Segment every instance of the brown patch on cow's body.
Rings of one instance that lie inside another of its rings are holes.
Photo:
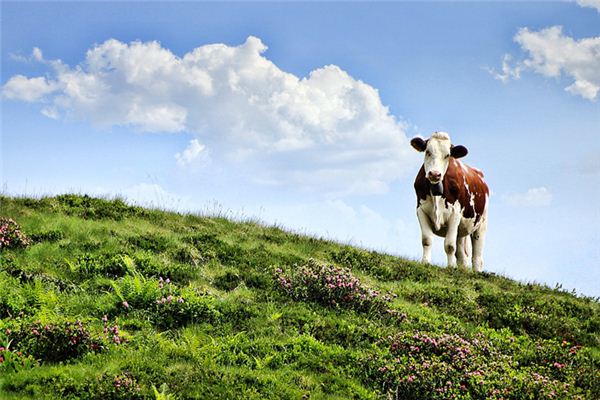
[[[489,194],[489,190],[487,185],[483,179],[483,174],[480,170],[470,167],[451,157],[449,163],[448,169],[443,179],[443,192],[442,196],[447,204],[453,204],[458,200],[461,206],[462,212],[464,218],[476,218],[474,223],[477,223],[485,210],[486,200]],[[417,207],[419,207],[421,200],[426,200],[426,196],[431,195],[431,184],[425,175],[424,165],[422,166],[417,175],[414,185],[417,197]],[[473,195],[473,204],[471,204],[471,195]]]

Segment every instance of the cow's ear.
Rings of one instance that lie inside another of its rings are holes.
[[[419,137],[416,137],[412,139],[410,143],[413,148],[420,152],[426,151],[425,150],[427,146],[427,142],[423,139]]]
[[[453,146],[455,145],[451,146],[451,156],[456,159],[461,158],[467,155],[469,153],[468,152],[467,148],[461,145]]]

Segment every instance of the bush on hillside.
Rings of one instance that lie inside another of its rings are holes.
[[[156,302],[153,312],[153,318],[156,326],[163,329],[171,329],[185,326],[192,323],[209,322],[214,322],[219,316],[219,312],[216,307],[216,299],[206,293],[199,292],[197,289],[186,288],[181,290],[176,290],[167,294],[162,295]]]
[[[132,276],[127,276],[112,284],[116,297],[115,310],[121,313],[127,313],[131,312],[144,314],[160,329],[170,329],[184,326],[191,323],[212,322],[219,317],[219,312],[216,307],[216,298],[191,287],[181,288],[167,278],[149,279],[139,274]]]
[[[287,275],[281,268],[276,268],[274,278],[280,289],[296,300],[309,301],[315,302],[325,306],[337,308],[348,308],[360,311],[384,311],[388,309],[388,303],[392,300],[392,295],[383,295],[378,291],[370,288],[353,275],[349,269],[320,263],[311,259],[307,264],[300,267],[294,266]]]
[[[91,351],[100,351],[104,346],[102,338],[93,336],[87,326],[80,321],[66,321],[56,324],[43,324],[38,321],[31,323],[21,323],[21,321],[16,321],[5,328],[3,333],[13,349],[39,360],[50,362],[63,361],[79,357]]]
[[[471,337],[435,332],[412,331],[386,338],[381,342],[386,348],[382,353],[368,357],[365,361],[368,371],[368,378],[380,384],[385,393],[401,399],[427,398],[432,399],[468,398],[503,399],[546,398],[551,399],[582,399],[597,391],[596,384],[578,382],[580,374],[589,374],[589,367],[578,358],[579,346],[553,340],[541,340],[534,342],[523,336],[514,338],[509,330],[487,336],[480,332]],[[588,393],[582,392],[581,387],[587,386]]]
[[[21,231],[21,227],[13,219],[9,218],[0,217],[0,250],[11,248],[23,248],[28,246],[33,242]]]
[[[140,385],[132,374],[128,372],[125,372],[117,375],[104,374],[92,387],[93,388],[94,398],[98,399],[127,400],[134,400],[148,398],[142,394]]]

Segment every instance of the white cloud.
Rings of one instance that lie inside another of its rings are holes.
[[[9,53],[9,57],[13,60],[19,62],[25,63],[38,62],[45,62],[42,51],[37,47],[34,47],[31,54],[28,56],[24,56],[20,54]]]
[[[577,0],[577,2],[580,6],[585,7],[595,8],[599,13],[600,11],[600,0]]]
[[[530,70],[547,77],[559,78],[564,75],[573,80],[572,84],[564,89],[574,95],[578,95],[589,100],[595,100],[600,90],[600,37],[585,38],[577,40],[563,34],[562,27],[554,26],[537,31],[532,31],[527,28],[521,28],[515,36],[514,39],[529,56],[510,67],[506,54],[503,60],[502,74],[497,74],[493,71],[494,76],[504,82],[511,78],[518,79],[523,70]]]
[[[50,82],[44,77],[38,77],[29,79],[22,75],[15,75],[3,86],[2,91],[3,97],[13,100],[18,100],[28,102],[36,102],[41,100],[46,96],[55,91],[55,87],[54,83]]]
[[[496,70],[492,68],[487,68],[488,72],[493,75],[494,78],[501,81],[503,83],[507,83],[511,79],[520,79],[521,69],[518,65],[513,68],[510,64],[512,57],[510,54],[505,54],[503,58],[502,67],[502,73],[496,72]]]
[[[32,51],[32,57],[35,61],[42,62],[44,61],[43,53],[42,52],[38,47],[34,47]]]
[[[200,143],[197,139],[192,139],[186,148],[182,153],[177,153],[175,156],[177,163],[180,167],[184,167],[192,162],[199,157],[201,153],[205,150],[205,146]]]
[[[509,205],[517,207],[536,207],[547,206],[551,204],[553,197],[552,193],[548,189],[544,187],[539,187],[537,188],[532,188],[528,189],[526,193],[517,193],[509,195],[504,196],[504,199]]]
[[[70,68],[59,60],[43,62],[53,67],[52,78],[14,76],[3,87],[4,96],[12,99],[44,102],[43,114],[53,118],[66,115],[102,126],[130,126],[142,132],[191,132],[211,153],[213,159],[247,172],[250,180],[308,188],[324,186],[337,193],[369,193],[386,191],[390,183],[401,176],[416,164],[417,158],[408,145],[404,125],[396,119],[382,103],[377,89],[354,78],[338,66],[328,65],[314,70],[306,77],[298,77],[282,70],[262,54],[268,49],[259,38],[250,37],[241,45],[210,44],[198,47],[180,57],[155,42],[133,42],[128,44],[112,39],[91,48],[81,64]],[[41,50],[36,49],[32,57],[43,61]],[[178,162],[185,164],[186,150],[179,155]]]

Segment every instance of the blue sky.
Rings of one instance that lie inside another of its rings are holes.
[[[131,201],[180,210],[221,210],[233,216],[254,217],[289,228],[418,259],[422,253],[412,183],[422,160],[406,143],[413,136],[444,130],[471,151],[464,161],[483,170],[492,192],[485,268],[520,280],[562,285],[583,294],[600,296],[600,126],[600,4],[591,0],[576,2],[487,2],[277,3],[45,2],[2,2],[2,167],[0,181],[5,193],[38,195],[71,192],[126,196]],[[435,242],[434,262],[445,263],[441,238]]]

